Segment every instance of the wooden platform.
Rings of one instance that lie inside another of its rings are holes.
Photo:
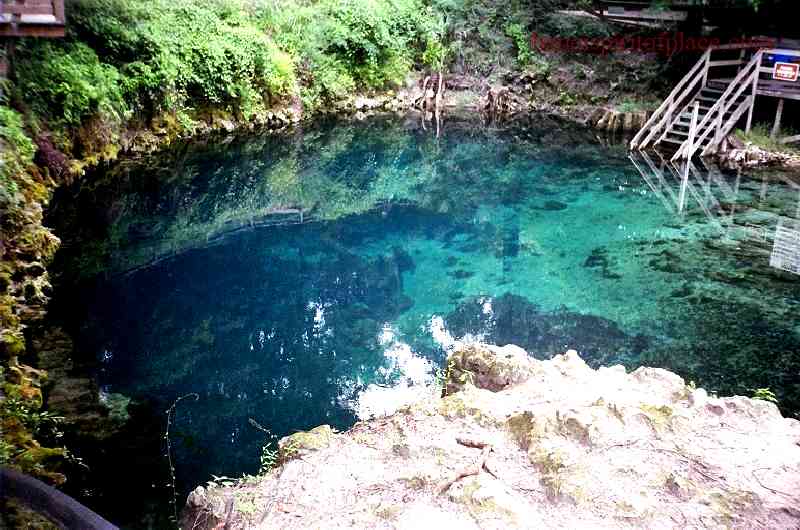
[[[66,20],[64,6],[64,0],[0,0],[0,38],[15,37],[45,37],[56,38],[65,36],[65,26]]]

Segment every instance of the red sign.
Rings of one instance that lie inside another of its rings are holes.
[[[773,79],[777,80],[794,82],[798,80],[798,74],[800,70],[800,64],[777,62],[774,64]]]

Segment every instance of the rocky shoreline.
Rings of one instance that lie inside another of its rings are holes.
[[[800,421],[782,417],[774,403],[741,397],[717,398],[667,370],[643,367],[627,374],[622,365],[591,370],[573,350],[547,361],[535,360],[519,347],[461,344],[451,353],[443,392],[421,392],[421,400],[391,415],[357,423],[351,430],[339,434],[326,425],[281,439],[276,466],[261,476],[243,478],[234,484],[211,484],[191,492],[181,517],[181,528],[418,528],[421,521],[453,528],[692,528],[792,528],[800,524]]]

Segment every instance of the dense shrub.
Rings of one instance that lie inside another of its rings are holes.
[[[25,135],[22,120],[19,114],[5,106],[0,105],[0,209],[4,208],[10,203],[14,202],[15,196],[18,190],[17,177],[23,173],[26,165],[32,161],[35,148],[29,137]]]
[[[356,88],[380,88],[403,81],[413,65],[441,68],[449,50],[444,45],[445,24],[437,9],[420,0],[320,0],[305,2],[286,0],[72,0],[67,42],[29,42],[21,59],[20,93],[31,102],[36,113],[59,125],[73,127],[95,112],[118,118],[130,110],[144,119],[162,110],[175,111],[204,106],[223,107],[246,115],[300,91],[308,104],[315,105],[351,94]]]
[[[420,42],[424,18],[427,12],[421,2],[410,0],[379,1],[375,0],[328,0],[325,4],[327,22],[323,28],[326,51],[344,62],[357,80],[369,87],[379,87],[389,82],[402,81],[413,61],[413,47]]]
[[[282,48],[294,56],[299,67],[306,103],[314,105],[322,101],[340,98],[357,87],[378,88],[403,81],[413,65],[440,66],[446,51],[442,43],[444,23],[439,13],[419,0],[326,0],[305,4],[290,0],[256,3],[255,12],[260,24]]]
[[[150,41],[152,59],[148,64],[154,73],[148,73],[147,87],[158,81],[164,88],[167,107],[180,106],[188,103],[231,103],[243,109],[260,104],[264,97],[278,97],[288,94],[294,83],[293,61],[279,49],[266,34],[255,26],[239,4],[200,3],[187,1],[170,2],[164,1],[154,2],[154,15],[141,29]]]
[[[247,113],[265,103],[265,98],[276,98],[289,94],[295,81],[293,61],[258,26],[248,3],[236,0],[201,2],[189,0],[75,0],[74,36],[91,44],[106,60],[119,66],[124,75],[124,89],[127,100],[138,110],[151,112],[159,108],[172,110],[184,107],[209,104],[228,107]]]
[[[149,41],[142,31],[142,22],[150,19],[152,15],[148,8],[152,6],[152,1],[110,0],[73,0],[69,5],[69,23],[67,27],[70,38],[84,42],[93,48],[107,62],[118,65],[139,60],[148,60],[152,57],[149,48]]]
[[[298,93],[306,105],[313,107],[350,95],[357,89],[378,89],[403,82],[412,68],[447,69],[456,64],[457,70],[484,75],[520,65],[539,67],[545,60],[528,46],[531,31],[565,36],[605,34],[605,28],[583,19],[552,15],[555,10],[571,3],[564,0],[512,0],[501,3],[473,0],[71,0],[67,40],[59,42],[29,41],[21,52],[18,91],[38,115],[45,117],[54,126],[73,127],[95,114],[116,119],[134,114],[144,120],[163,111],[177,112],[204,107],[226,108],[246,116]]]
[[[18,88],[36,113],[61,125],[76,126],[93,113],[99,112],[109,117],[121,118],[127,110],[120,86],[120,76],[116,67],[101,63],[93,50],[83,43],[72,43],[63,47],[47,42],[34,42],[17,64]]]

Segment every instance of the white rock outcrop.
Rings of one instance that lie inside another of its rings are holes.
[[[517,349],[470,345],[453,352],[449,365],[448,396],[427,398],[391,416],[359,423],[345,433],[332,433],[314,447],[294,447],[298,458],[287,457],[280,467],[257,479],[243,480],[233,487],[199,488],[190,495],[182,519],[182,528],[565,528],[800,528],[800,421],[783,418],[774,404],[742,397],[717,398],[685,384],[680,377],[663,369],[641,368],[629,373],[621,366],[592,370],[573,350],[548,361],[536,361]],[[303,436],[294,436],[294,445],[302,445]]]

